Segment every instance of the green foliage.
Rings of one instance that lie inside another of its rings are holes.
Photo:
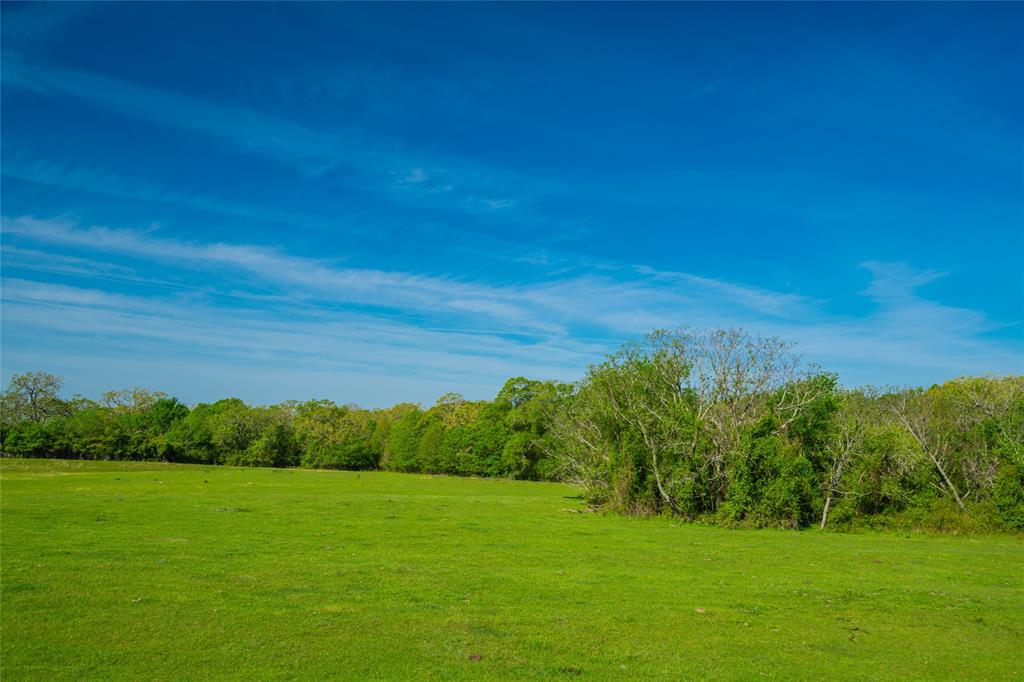
[[[537,439],[533,434],[523,431],[513,432],[506,441],[502,451],[501,468],[515,479],[541,478],[535,470],[535,463],[543,455],[543,450],[537,444]]]
[[[498,393],[490,411],[496,421],[501,421],[510,433],[503,448],[501,467],[503,474],[517,479],[540,480],[553,480],[556,475],[556,461],[549,454],[558,447],[551,433],[553,423],[572,391],[572,385],[555,382],[544,382],[518,377],[509,380]]]
[[[169,431],[167,438],[175,454],[175,460],[183,462],[216,464],[224,462],[224,455],[214,441],[213,427],[221,413],[239,409],[241,401],[237,399],[225,399],[212,404],[201,403],[194,408]]]
[[[212,443],[224,456],[225,460],[229,464],[244,458],[244,453],[260,435],[262,424],[258,414],[241,400],[237,399],[222,401],[221,409],[209,417],[207,421]]]
[[[887,424],[875,428],[865,435],[860,454],[853,464],[846,478],[849,492],[848,497],[856,513],[860,515],[874,515],[901,511],[923,492],[929,491],[925,469],[917,452],[913,440],[895,425]]]
[[[263,428],[261,434],[249,445],[239,463],[251,466],[275,467],[294,466],[298,461],[298,449],[294,430],[288,422],[282,421],[273,421]]]
[[[373,411],[323,400],[254,407],[234,397],[190,408],[161,393],[138,388],[109,391],[96,400],[60,398],[62,378],[40,372],[14,376],[3,395],[0,443],[3,455],[368,470],[567,481],[579,486],[592,508],[641,515],[671,515],[738,526],[796,528],[811,526],[922,528],[963,531],[982,528],[1024,529],[1024,377],[958,379],[924,389],[839,389],[836,375],[804,367],[786,342],[733,330],[689,331],[658,331],[623,346],[574,385],[516,377],[508,380],[491,401],[473,401],[449,392],[428,408],[406,403]]]
[[[14,374],[6,391],[0,397],[0,413],[4,424],[11,424],[23,421],[41,422],[66,412],[67,404],[58,396],[63,384],[63,378],[43,372],[29,372],[24,374]]]
[[[456,394],[445,394],[429,410],[407,409],[389,426],[381,467],[390,470],[476,476],[501,476],[525,479],[550,479],[556,476],[556,463],[551,451],[550,427],[559,408],[571,391],[567,385],[516,378],[508,381],[492,402],[470,402]]]
[[[999,520],[1005,527],[1024,532],[1024,466],[1006,463],[1000,467],[996,480],[992,497],[992,503],[995,509]]]
[[[446,432],[440,451],[440,458],[450,469],[446,473],[475,476],[500,476],[509,473],[502,467],[502,454],[509,435],[503,424],[481,419],[470,424],[455,426]]]
[[[808,525],[812,520],[816,479],[814,468],[795,444],[776,435],[763,437],[751,436],[747,442],[746,451],[730,469],[730,481],[725,500],[718,513],[720,519],[730,524],[757,527],[775,527],[798,528]]]
[[[580,485],[592,506],[621,512],[648,514],[670,513],[687,518],[713,519],[729,525],[798,528],[817,522],[853,528],[887,516],[914,527],[947,530],[993,527],[990,519],[1008,529],[1016,528],[1022,486],[1015,472],[1024,469],[1024,384],[1019,377],[959,379],[927,390],[839,391],[835,375],[799,369],[799,360],[782,343],[732,330],[698,333],[682,331],[656,333],[626,346],[590,371],[555,417],[551,451],[558,453],[564,478]],[[945,518],[950,501],[957,509],[957,519]]]
[[[109,410],[93,403],[83,405],[63,422],[63,439],[55,449],[55,454],[72,458],[95,460],[112,458],[115,452],[113,419]]]
[[[294,431],[302,450],[301,465],[313,468],[340,469],[368,469],[377,467],[379,457],[374,448],[372,439],[374,423],[363,411],[347,406],[338,406],[328,401],[312,401],[298,405]]]
[[[421,472],[434,473],[453,473],[454,469],[449,468],[442,459],[442,448],[446,432],[444,422],[439,419],[428,419],[417,444],[416,455],[416,469]]]
[[[407,412],[397,419],[391,427],[387,438],[383,462],[384,468],[393,471],[417,471],[419,466],[419,442],[426,425],[427,418],[421,410],[417,409]]]
[[[29,457],[36,456],[46,456],[52,452],[58,435],[57,430],[58,422],[21,421],[10,425],[5,425],[3,435],[3,446],[4,452],[13,455]]]

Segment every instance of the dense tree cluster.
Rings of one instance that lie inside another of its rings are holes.
[[[835,376],[801,364],[787,343],[730,330],[697,331],[657,332],[624,347],[604,363],[591,368],[551,427],[565,478],[580,485],[593,505],[619,511],[647,513],[671,512],[687,518],[737,525],[799,527],[836,521],[849,525],[901,524],[932,527],[1024,530],[1024,377],[958,379],[926,389],[841,389]]]
[[[446,394],[429,410],[410,403],[372,410],[320,400],[253,407],[234,397],[191,408],[162,393],[137,388],[105,393],[97,400],[59,398],[63,380],[42,372],[15,375],[3,397],[3,417],[0,430],[4,455],[93,459],[138,460],[258,466],[327,468],[359,470],[381,468],[396,471],[541,479],[553,479],[555,470],[547,433],[558,405],[573,391],[570,385],[516,378],[508,381],[493,401],[468,401],[456,394]]]
[[[734,330],[693,331],[655,332],[641,341],[628,343],[575,384],[511,378],[492,401],[470,401],[447,393],[428,409],[408,403],[374,411],[324,400],[251,407],[235,397],[191,408],[161,393],[140,389],[107,392],[97,400],[59,398],[62,379],[43,373],[16,374],[4,395],[0,441],[4,455],[104,459],[130,459],[259,466],[364,469],[569,481],[579,485],[593,508],[641,514],[671,513],[689,519],[745,526],[890,525],[1024,530],[1024,377],[958,379],[926,389],[842,389],[834,375],[803,365],[787,343]]]

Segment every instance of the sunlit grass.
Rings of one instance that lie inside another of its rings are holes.
[[[574,490],[564,485],[410,475],[167,465],[4,460],[2,464],[2,611],[2,679],[387,678],[408,679],[478,677],[880,679],[905,678],[1011,679],[1024,667],[1024,541],[1015,537],[958,537],[733,530],[586,513]]]

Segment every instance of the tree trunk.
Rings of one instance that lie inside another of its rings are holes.
[[[928,447],[923,439],[914,429],[906,417],[901,412],[897,411],[897,414],[903,423],[908,432],[915,438],[928,458],[933,462],[940,474],[945,484],[954,497],[960,509],[964,510],[965,506],[955,487],[947,475],[939,459],[933,451]]]
[[[663,487],[658,468],[657,456],[653,450],[651,451],[652,463],[652,467],[657,487],[661,495],[664,500],[676,514],[682,515],[682,512],[667,493]]]
[[[832,495],[833,494],[829,493],[826,498],[826,499],[822,516],[820,523],[820,529],[824,530],[826,526],[831,502],[832,500]]]
[[[947,487],[954,497],[961,511],[964,510],[965,506],[955,487],[947,475],[938,459],[933,456],[932,460],[942,477]]]

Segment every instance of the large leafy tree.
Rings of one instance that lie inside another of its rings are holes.
[[[567,475],[579,483],[598,501],[618,509],[659,511],[663,509],[689,516],[716,510],[728,500],[728,517],[743,519],[753,506],[769,502],[762,494],[773,481],[796,472],[811,481],[815,470],[807,452],[822,440],[833,409],[834,378],[803,366],[786,343],[733,330],[695,331],[656,331],[641,341],[628,343],[589,373],[554,425]],[[787,520],[806,516],[807,494],[794,492],[801,511]],[[752,441],[773,439],[767,446]],[[801,489],[815,486],[805,480]]]
[[[295,424],[296,436],[302,450],[301,463],[305,466],[316,468],[364,469],[376,468],[378,458],[372,446],[373,422],[370,414],[353,406],[338,406],[329,400],[303,402],[297,406]]]
[[[4,422],[11,423],[21,421],[42,422],[49,418],[66,412],[67,404],[58,397],[64,382],[62,377],[44,372],[33,371],[22,374],[13,374],[7,389],[2,396],[2,409]]]

